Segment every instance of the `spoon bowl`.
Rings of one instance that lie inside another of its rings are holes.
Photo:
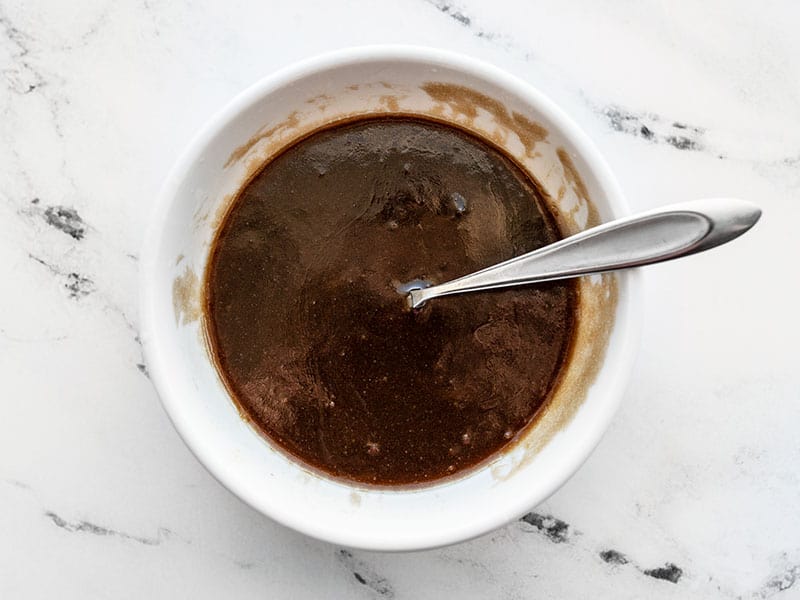
[[[297,140],[337,120],[391,112],[440,119],[489,139],[499,130],[499,148],[526,170],[554,201],[560,229],[569,235],[628,214],[627,204],[610,169],[589,139],[561,109],[524,81],[475,59],[433,49],[386,46],[343,50],[294,65],[259,82],[231,102],[194,139],[167,178],[153,214],[140,261],[141,336],[149,372],[168,415],[192,452],[224,486],[258,511],[291,528],[341,546],[377,550],[418,550],[454,543],[478,536],[521,516],[557,490],[587,458],[607,428],[620,402],[637,353],[643,300],[640,274],[635,270],[578,279],[580,316],[574,335],[575,351],[541,415],[508,449],[460,478],[394,490],[332,479],[308,469],[265,439],[243,418],[220,377],[205,338],[203,279],[215,235],[235,196],[257,167]]]

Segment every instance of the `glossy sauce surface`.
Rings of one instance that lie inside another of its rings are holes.
[[[329,475],[371,484],[392,485],[428,482],[472,467],[504,448],[529,424],[554,385],[570,348],[576,302],[574,283],[567,282],[437,299],[412,312],[397,288],[418,278],[432,283],[446,281],[556,241],[561,236],[534,183],[511,161],[481,139],[453,127],[411,117],[381,117],[337,125],[310,135],[275,157],[243,188],[218,233],[205,282],[207,320],[211,343],[220,373],[241,409],[269,439],[298,459]]]

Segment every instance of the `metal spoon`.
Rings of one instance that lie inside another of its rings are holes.
[[[451,281],[428,287],[407,286],[411,308],[416,308],[428,300],[441,296],[562,279],[656,263],[704,251],[725,243],[741,235],[752,227],[761,216],[761,209],[748,201],[718,197],[671,205],[617,220],[589,229],[539,249]]]

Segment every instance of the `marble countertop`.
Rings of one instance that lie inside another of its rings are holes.
[[[800,280],[798,276],[800,204],[800,5],[794,2],[664,2],[461,0],[296,0],[292,2],[32,1],[0,0],[0,394],[0,598],[26,598],[519,598],[800,598]],[[765,215],[754,231],[724,249],[647,269],[647,316],[641,351],[623,406],[597,451],[562,489],[522,520],[474,541],[441,550],[396,555],[351,551],[316,541],[275,524],[244,505],[213,480],[175,434],[148,379],[137,335],[137,259],[145,225],[163,177],[194,132],[239,90],[285,64],[319,52],[353,44],[402,42],[447,47],[491,62],[533,83],[567,110],[596,142],[617,174],[634,210],[702,196],[735,195],[761,203]]]

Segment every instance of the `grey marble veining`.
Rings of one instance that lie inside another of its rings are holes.
[[[787,0],[760,7],[743,1],[690,3],[433,0],[169,3],[156,1],[63,3],[0,1],[0,277],[4,292],[0,313],[0,598],[219,598],[681,598],[726,599],[800,598],[800,376],[797,371],[800,282],[791,271],[800,251],[795,225],[800,217],[800,6]],[[170,425],[148,380],[137,332],[136,273],[141,236],[163,177],[195,130],[233,95],[265,74],[300,58],[347,45],[400,41],[445,47],[485,59],[531,82],[563,107],[588,132],[612,165],[635,210],[708,195],[737,195],[761,203],[765,216],[754,231],[726,249],[648,270],[647,315],[642,349],[623,407],[597,451],[561,490],[521,519],[477,540],[440,550],[394,555],[353,551],[309,539],[263,518],[221,488],[190,455]]]

